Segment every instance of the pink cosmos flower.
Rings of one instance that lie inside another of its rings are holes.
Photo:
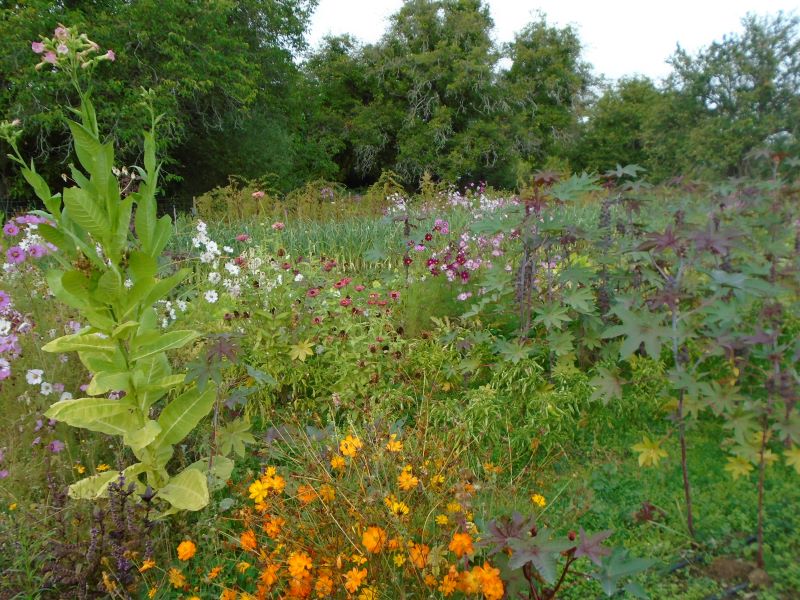
[[[349,298],[351,297],[346,297],[339,301],[341,306],[345,307],[349,306],[352,302],[353,301]]]
[[[307,291],[306,296],[312,298],[318,296],[320,292],[318,288],[312,288]]]
[[[47,250],[43,246],[36,244],[29,246],[27,251],[28,255],[32,258],[37,259],[41,258],[47,254]]]
[[[265,196],[265,192],[261,191],[256,191],[251,194],[252,198],[256,199],[260,199],[264,197]]]
[[[241,242],[245,242],[249,240],[250,236],[247,234],[240,234],[235,237],[236,241]]]
[[[389,296],[394,300],[396,300],[400,298],[400,292],[398,291],[390,291]]]
[[[49,451],[54,454],[57,454],[61,452],[65,449],[65,444],[57,439],[50,442],[48,446]]]
[[[9,221],[3,226],[3,230],[6,236],[15,236],[19,234],[19,229],[13,222]]]
[[[285,224],[282,222],[276,222],[271,225],[273,230],[277,231],[281,231],[285,229]]]
[[[11,305],[11,299],[7,292],[0,290],[0,313],[4,313]]]
[[[11,367],[9,361],[0,357],[0,381],[7,379],[11,374]]]
[[[18,246],[13,246],[8,249],[6,253],[6,257],[8,262],[14,264],[18,264],[24,262],[25,258],[25,253],[23,249]]]
[[[45,45],[41,42],[32,42],[31,47],[32,51],[38,54],[40,54],[44,51]]]
[[[354,289],[358,292],[364,291],[365,287],[365,286],[361,284],[357,284]]]

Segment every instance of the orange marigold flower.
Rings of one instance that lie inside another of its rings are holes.
[[[294,578],[289,581],[289,587],[287,596],[291,598],[305,598],[309,597],[312,591],[311,576],[306,576],[301,578]]]
[[[335,470],[340,470],[345,469],[346,463],[343,457],[337,454],[332,457],[330,461],[331,467]]]
[[[380,527],[374,526],[369,526],[364,532],[362,536],[362,543],[369,552],[376,554],[380,552],[387,541],[387,534],[385,530]]]
[[[269,537],[274,540],[278,537],[285,523],[285,519],[281,517],[267,515],[262,528]]]
[[[404,491],[408,491],[416,487],[419,483],[419,479],[412,474],[412,465],[407,465],[400,474],[397,479],[398,486]]]
[[[465,571],[460,574],[460,578],[458,586],[458,590],[466,594],[478,594],[481,588],[481,581],[474,569],[471,571]]]
[[[236,590],[224,589],[221,594],[220,596],[220,600],[236,600],[237,594]]]
[[[206,577],[209,581],[213,580],[220,574],[222,570],[222,566],[217,566],[211,569]]]
[[[332,595],[334,583],[332,579],[329,575],[326,574],[319,577],[316,582],[314,587],[315,593],[317,598],[327,598]]]
[[[339,448],[342,455],[350,457],[355,457],[357,451],[363,447],[363,444],[358,437],[348,435],[345,439],[341,440]]]
[[[252,530],[247,530],[240,535],[240,541],[242,548],[248,551],[252,551],[256,549],[257,545],[255,534]]]
[[[391,452],[399,452],[403,450],[403,442],[397,439],[397,434],[391,434],[389,440],[386,445],[386,449]]]
[[[331,485],[327,484],[320,485],[319,493],[320,497],[326,502],[331,502],[335,499],[336,493],[335,489]]]
[[[289,555],[288,562],[288,567],[290,575],[294,578],[299,579],[309,574],[313,566],[310,556],[303,552],[293,552]]]
[[[459,558],[467,554],[473,554],[474,552],[471,536],[467,533],[455,533],[448,547]]]
[[[177,589],[181,589],[185,586],[187,582],[185,577],[181,571],[175,568],[171,568],[168,572],[168,578],[172,586]]]
[[[196,546],[191,540],[185,540],[179,544],[177,548],[177,552],[179,560],[183,561],[187,561],[195,555],[196,551]]]
[[[300,501],[303,505],[307,505],[317,499],[317,495],[313,487],[309,485],[302,484],[298,487],[297,492],[297,496]]]
[[[361,587],[367,576],[367,570],[354,567],[345,574],[345,587],[348,592],[354,593]]]
[[[425,575],[424,580],[425,584],[429,587],[434,588],[436,587],[438,582],[435,576],[433,576],[433,575],[429,573]]]
[[[427,563],[428,557],[430,553],[430,549],[428,545],[411,543],[409,547],[409,553],[412,563],[419,569],[424,569]]]
[[[477,576],[480,583],[480,589],[486,600],[502,600],[504,593],[504,588],[502,580],[500,577],[500,570],[491,566],[488,562],[485,562],[482,567],[478,566],[473,567],[473,571]]]
[[[156,566],[156,564],[154,560],[148,559],[143,562],[143,563],[139,568],[139,573],[143,573],[152,568]]]
[[[259,576],[260,580],[268,589],[277,582],[278,578],[277,574],[279,569],[279,565],[275,564],[270,564],[264,568]]]
[[[449,597],[457,588],[459,578],[455,568],[451,566],[449,572],[444,577],[439,585],[438,589],[445,597]]]
[[[388,542],[387,547],[390,550],[396,550],[401,547],[402,543],[401,539],[396,537],[392,537]]]

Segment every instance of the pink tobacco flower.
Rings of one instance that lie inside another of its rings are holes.
[[[265,192],[261,191],[256,191],[251,194],[252,198],[256,199],[260,199],[264,197],[265,196]]]
[[[45,45],[41,42],[32,42],[31,47],[32,51],[38,54],[40,54],[44,51]]]
[[[57,64],[57,59],[58,61],[56,54],[51,51],[45,54],[43,60],[45,62],[53,65]]]
[[[116,53],[112,50],[108,50],[105,56],[106,59],[112,62],[114,62],[116,58]]]

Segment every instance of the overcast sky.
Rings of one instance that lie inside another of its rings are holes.
[[[674,0],[667,2],[652,0],[542,0],[535,2],[512,0],[487,0],[495,24],[494,37],[499,42],[510,41],[515,33],[535,18],[537,9],[545,12],[549,24],[576,26],[584,47],[584,58],[594,66],[595,72],[616,79],[623,75],[642,74],[658,80],[668,74],[669,67],[664,60],[674,52],[677,43],[691,52],[722,38],[724,34],[739,31],[741,18],[749,12],[775,15],[779,10],[800,15],[800,1],[774,0]],[[363,42],[376,42],[385,31],[388,23],[387,18],[402,6],[402,0],[321,0],[311,23],[310,42],[313,48],[327,34],[350,33]]]

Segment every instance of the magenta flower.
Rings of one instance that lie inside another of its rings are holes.
[[[49,451],[54,454],[57,454],[61,452],[65,449],[65,444],[57,439],[50,442],[48,446]]]
[[[41,42],[32,42],[31,47],[32,51],[38,54],[40,54],[44,51],[45,45]]]
[[[364,291],[365,287],[364,285],[360,284],[359,284],[355,286],[355,290],[358,292]]]
[[[19,234],[19,228],[13,222],[9,221],[4,225],[3,230],[6,236],[15,236]]]
[[[389,294],[390,298],[394,300],[396,300],[400,298],[400,292],[398,291],[391,291]]]
[[[44,56],[43,61],[47,63],[55,65],[55,63],[56,65],[58,60],[56,54],[51,51],[48,51]]]
[[[27,251],[28,255],[32,258],[37,259],[41,258],[47,254],[47,250],[42,246],[37,244],[34,244],[29,247]]]
[[[11,299],[7,292],[0,290],[0,313],[4,313],[11,305]]]
[[[282,222],[276,222],[271,225],[273,230],[277,231],[281,231],[285,229],[285,224]]]
[[[235,237],[236,241],[241,242],[245,242],[249,240],[250,236],[247,234],[240,234]]]
[[[25,253],[23,249],[18,246],[13,246],[8,249],[6,253],[6,257],[8,262],[14,264],[18,264],[24,262],[25,258]]]
[[[345,307],[349,306],[352,302],[353,301],[349,298],[351,297],[346,297],[341,300],[340,301],[340,305],[344,307]]]
[[[0,479],[4,479],[8,477],[9,475],[9,471],[6,469],[2,469],[4,470],[0,470]]]

